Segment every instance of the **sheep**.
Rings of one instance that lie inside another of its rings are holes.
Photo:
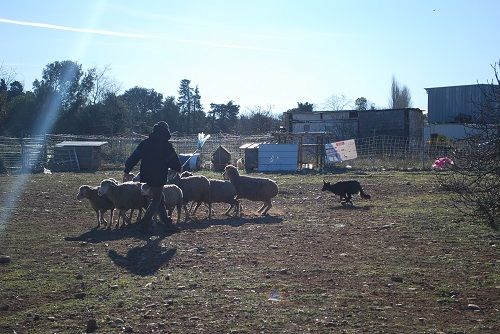
[[[236,214],[239,214],[240,210],[240,204],[238,199],[236,198],[237,194],[236,190],[234,186],[230,181],[213,179],[209,179],[210,185],[210,197],[211,203],[226,203],[231,205],[224,214],[228,215],[230,211],[234,208]]]
[[[102,222],[105,227],[107,225],[107,221],[104,218],[104,213],[108,210],[110,210],[110,226],[113,221],[114,205],[112,201],[106,196],[99,196],[98,191],[99,187],[93,187],[86,185],[81,185],[79,189],[77,196],[76,195],[77,200],[82,200],[83,198],[87,198],[97,215],[97,220],[98,224],[97,227],[100,227]]]
[[[230,181],[221,180],[213,179],[209,179],[210,185],[210,199],[211,203],[225,203],[230,204],[230,208],[223,214],[228,215],[231,210],[235,207],[235,213],[239,214],[241,206],[239,202],[236,198],[236,190]],[[180,174],[181,178],[184,177],[193,176],[194,174],[188,171],[184,171],[184,172]],[[212,209],[212,213],[214,212]]]
[[[139,220],[146,201],[144,196],[142,195],[141,190],[140,183],[132,182],[127,182],[119,184],[114,179],[106,179],[101,182],[98,192],[99,196],[105,195],[112,201],[114,205],[119,211],[119,217],[116,226],[117,228],[119,225],[119,220],[122,216],[122,226],[126,223],[124,222],[130,223],[134,209],[138,209],[139,213],[138,220]],[[125,212],[130,209],[131,211],[130,218],[127,218]]]
[[[132,173],[131,174],[133,175],[132,180],[134,182],[140,182],[140,172],[136,174],[136,175]]]
[[[165,201],[165,206],[168,211],[168,215],[171,219],[172,212],[175,207],[177,210],[177,223],[181,222],[180,221],[181,212],[183,204],[183,194],[181,189],[177,186],[173,184],[168,184],[163,186],[163,193]],[[141,186],[141,191],[143,195],[150,196],[150,186],[143,183]]]
[[[191,202],[195,202],[196,206],[192,214],[195,215],[196,212],[201,203],[206,203],[209,207],[209,219],[211,219],[211,212],[210,189],[210,183],[206,177],[200,175],[184,177],[181,178],[179,174],[175,173],[174,177],[169,177],[170,181],[169,183],[177,185],[182,191],[183,195],[183,203],[185,214],[185,220],[187,221],[189,217],[189,213],[187,209],[187,203]]]
[[[278,186],[276,182],[271,179],[240,175],[236,167],[232,165],[226,165],[223,175],[224,179],[229,180],[235,187],[237,194],[236,199],[247,199],[253,201],[263,202],[262,207],[257,211],[264,216],[272,206],[271,199],[278,194]]]

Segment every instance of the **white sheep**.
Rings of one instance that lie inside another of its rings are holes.
[[[135,182],[140,182],[140,172],[136,174],[136,175],[132,173],[130,173],[132,176],[132,181]]]
[[[239,214],[241,206],[239,202],[236,198],[237,193],[235,188],[230,181],[221,180],[213,179],[209,179],[210,187],[210,199],[211,203],[225,203],[230,204],[230,208],[223,214],[228,215],[230,211],[234,208],[236,214]],[[180,174],[181,178],[186,177],[193,176],[194,174],[188,171],[184,171],[184,172]],[[214,212],[212,209],[212,215]]]
[[[171,184],[175,184],[182,190],[183,196],[183,203],[185,214],[185,220],[187,221],[189,218],[189,213],[187,209],[187,203],[195,201],[196,205],[192,214],[195,215],[198,208],[202,203],[206,203],[209,208],[209,219],[211,219],[211,212],[210,189],[210,182],[205,176],[199,175],[184,177],[181,178],[176,172],[174,176],[169,178]]]
[[[183,193],[181,189],[177,186],[173,184],[168,184],[163,186],[163,193],[165,202],[165,206],[168,211],[168,216],[171,217],[174,208],[178,209],[177,210],[177,223],[181,222],[180,221],[181,212],[183,204]],[[141,186],[141,190],[142,194],[146,196],[150,196],[150,186],[143,183]]]
[[[97,220],[98,224],[97,227],[101,227],[101,222],[105,226],[108,224],[104,217],[104,213],[108,210],[110,210],[110,226],[113,221],[114,205],[112,201],[106,196],[99,196],[98,191],[99,187],[93,187],[86,185],[81,185],[79,189],[77,196],[76,195],[77,200],[81,200],[84,198],[88,199],[93,209],[97,215]]]
[[[141,191],[141,184],[136,182],[127,182],[118,184],[114,179],[106,179],[101,182],[98,192],[99,196],[106,195],[114,204],[115,208],[119,210],[119,217],[116,226],[119,226],[120,217],[122,217],[122,226],[126,223],[130,223],[134,209],[139,209],[138,221],[142,213],[142,208],[146,205],[146,200]],[[126,217],[126,211],[131,209],[130,217]]]
[[[240,210],[240,204],[238,199],[236,198],[237,194],[236,190],[233,184],[229,181],[213,179],[209,179],[210,185],[210,199],[211,203],[226,203],[231,205],[224,214],[228,215],[230,211],[234,208],[236,214],[239,214]]]
[[[223,177],[231,182],[236,189],[237,195],[237,199],[247,199],[253,201],[263,202],[262,207],[257,211],[264,216],[272,206],[271,199],[278,194],[278,186],[276,182],[268,178],[264,178],[240,175],[236,167],[229,165],[224,169]]]

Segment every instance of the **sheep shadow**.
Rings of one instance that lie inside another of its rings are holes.
[[[72,237],[72,236],[64,237],[65,241],[84,241],[90,243],[99,243],[109,241],[113,241],[131,238],[134,238],[144,240],[148,240],[151,235],[157,235],[161,237],[166,236],[170,234],[164,231],[161,226],[154,225],[153,230],[151,234],[145,234],[140,231],[140,224],[135,223],[118,228],[112,229],[102,229],[95,227],[90,230],[85,232],[80,235]]]
[[[161,246],[160,242],[163,238],[160,237],[153,240],[148,238],[146,244],[129,249],[126,255],[122,255],[113,250],[108,250],[108,255],[114,264],[124,269],[133,274],[144,276],[149,276],[154,274],[162,267],[168,264],[175,255],[176,253],[176,248],[171,248],[167,249]]]
[[[182,230],[195,230],[204,229],[208,228],[212,226],[225,226],[238,227],[249,224],[252,225],[257,225],[278,224],[283,222],[283,218],[279,217],[268,216],[250,217],[237,217],[219,218],[212,219],[210,220],[206,219],[199,221],[193,220],[176,225]]]

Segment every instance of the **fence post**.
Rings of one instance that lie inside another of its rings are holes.
[[[421,155],[422,163],[422,170],[426,169],[425,168],[425,139],[422,135],[422,151]]]
[[[375,143],[376,145],[375,140],[376,139],[375,137],[376,129],[373,129],[373,133],[372,150],[372,169],[375,170]]]

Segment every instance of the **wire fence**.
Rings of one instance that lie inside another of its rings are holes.
[[[313,168],[317,169],[345,167],[362,170],[381,169],[416,169],[420,170],[429,169],[433,161],[437,158],[450,155],[452,150],[458,143],[431,142],[420,139],[386,136],[375,136],[366,138],[355,139],[357,154],[357,158],[332,165],[325,162],[325,149],[323,145],[332,139],[328,137],[320,142],[312,143],[300,142],[298,168]],[[0,137],[0,158],[7,169],[11,171],[29,169],[46,167],[54,156],[55,145],[64,141],[103,141],[108,143],[102,146],[100,153],[100,169],[112,169],[123,168],[124,162],[144,137],[116,137],[61,135],[47,135],[27,138],[14,138]],[[221,145],[230,152],[232,164],[244,157],[244,151],[238,147],[248,143],[270,143],[277,142],[276,138],[270,135],[254,136],[242,136],[223,134],[214,134],[205,144],[200,153],[203,168],[208,168],[213,153]],[[171,142],[178,153],[190,154],[196,150],[197,142],[197,134],[192,136],[172,137]]]
[[[64,141],[100,141],[108,143],[100,148],[101,169],[108,169],[123,168],[124,162],[138,145],[147,136],[123,137],[87,136],[65,135],[46,135],[26,138],[18,138],[0,137],[0,158],[8,170],[32,169],[33,166],[44,167],[54,158],[56,145]],[[212,153],[221,145],[231,153],[231,160],[234,162],[243,157],[243,151],[238,148],[246,143],[256,143],[271,142],[273,138],[269,135],[257,136],[238,136],[226,134],[213,134],[203,146],[200,152],[200,161],[210,162],[212,158]],[[172,137],[170,141],[178,154],[193,154],[197,147],[197,135]]]

